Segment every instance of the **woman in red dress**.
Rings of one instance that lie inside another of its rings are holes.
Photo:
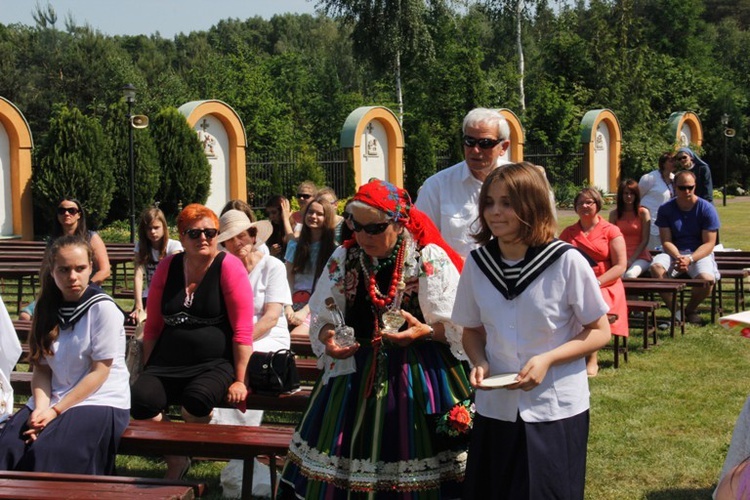
[[[619,228],[603,219],[599,214],[603,204],[602,197],[594,187],[581,189],[574,201],[576,213],[580,216],[578,222],[566,228],[560,235],[560,239],[570,243],[578,248],[596,262],[594,269],[604,300],[610,307],[608,313],[617,315],[617,319],[611,325],[612,334],[626,337],[629,335],[628,316],[625,290],[621,278],[626,269],[627,259],[625,241]],[[598,372],[598,366],[596,352],[587,358],[587,374],[594,377]]]

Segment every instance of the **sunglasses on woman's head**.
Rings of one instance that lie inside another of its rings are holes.
[[[502,139],[498,139],[482,138],[479,139],[466,135],[463,138],[463,144],[467,147],[471,148],[477,145],[481,149],[490,149],[502,142]]]
[[[352,231],[357,232],[363,231],[370,235],[378,235],[382,233],[387,229],[391,222],[376,223],[372,223],[364,225],[361,224],[354,219],[351,213],[345,212],[345,218],[348,226]]]
[[[63,215],[67,213],[67,214],[74,215],[78,214],[80,211],[78,208],[74,207],[58,207],[57,210],[57,214],[59,215]]]
[[[183,232],[183,234],[188,236],[191,239],[199,239],[202,233],[207,239],[213,239],[218,233],[218,229],[213,228],[209,228],[199,229],[195,228],[193,229],[188,229]]]

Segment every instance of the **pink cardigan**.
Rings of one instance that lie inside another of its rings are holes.
[[[222,263],[221,276],[221,287],[226,304],[229,321],[234,333],[233,341],[242,345],[252,345],[253,335],[253,316],[254,310],[253,293],[244,264],[236,257],[227,253]],[[170,264],[175,254],[163,258],[158,265],[151,282],[147,304],[147,319],[144,331],[144,340],[156,340],[160,336],[164,326],[164,322],[161,310],[163,292],[168,274]]]

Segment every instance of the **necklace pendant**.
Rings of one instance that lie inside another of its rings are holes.
[[[186,293],[185,300],[184,298],[183,306],[186,308],[191,308],[193,301],[194,297],[194,293]]]

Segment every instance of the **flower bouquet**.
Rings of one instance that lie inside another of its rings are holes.
[[[444,414],[438,419],[436,429],[437,433],[441,434],[445,434],[451,437],[458,437],[462,435],[467,435],[473,426],[473,421],[475,413],[475,406],[472,398],[468,398],[453,406],[449,411]]]

